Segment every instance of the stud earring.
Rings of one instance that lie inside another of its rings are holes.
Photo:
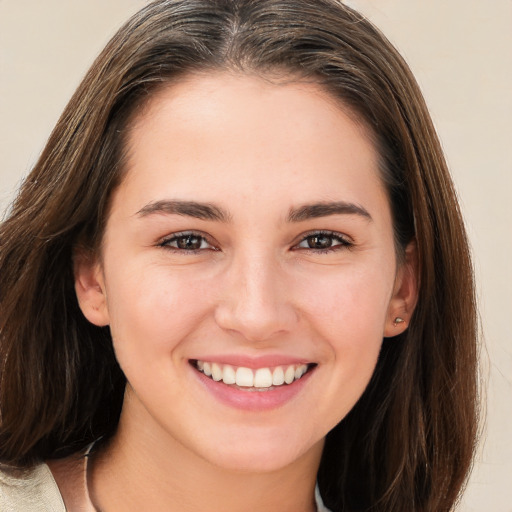
[[[404,319],[400,317],[396,317],[393,322],[396,327],[398,325],[405,322],[405,320]]]

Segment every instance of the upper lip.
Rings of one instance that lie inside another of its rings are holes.
[[[269,367],[283,366],[297,364],[309,364],[313,361],[304,358],[286,355],[266,355],[254,357],[244,355],[227,354],[223,355],[206,355],[191,359],[194,361],[198,360],[208,362],[220,364],[226,364],[237,367],[244,367],[254,369]]]

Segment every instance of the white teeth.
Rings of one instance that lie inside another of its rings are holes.
[[[214,381],[218,381],[222,380],[223,374],[223,372],[220,366],[216,363],[212,363],[211,369],[212,373],[212,377]]]
[[[275,387],[276,386],[282,385],[285,381],[284,373],[283,368],[279,366],[275,368],[272,377],[272,383]]]
[[[281,366],[273,368],[266,367],[260,368],[254,370],[246,367],[234,367],[230,365],[225,365],[198,360],[196,362],[196,368],[207,376],[218,382],[221,381],[227,385],[235,385],[246,388],[252,387],[263,389],[267,389],[273,386],[280,386],[284,384],[290,384],[299,379],[308,371],[308,365],[304,364]]]
[[[243,387],[254,387],[254,375],[252,370],[248,368],[243,367],[239,367],[236,371],[236,385]]]
[[[223,372],[223,377],[222,379],[224,383],[229,385],[231,384],[235,384],[236,382],[236,375],[235,371],[233,367],[229,365],[224,365]]]
[[[254,387],[267,388],[272,386],[272,374],[269,368],[261,368],[256,370],[254,377]]]
[[[297,367],[295,371],[295,379],[300,379],[304,374],[307,370],[307,366],[305,365],[301,365]]]
[[[290,384],[294,381],[295,377],[295,368],[292,364],[291,366],[288,366],[284,374],[284,379],[286,384]]]

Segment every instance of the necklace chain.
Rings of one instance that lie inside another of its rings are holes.
[[[89,476],[90,467],[89,462],[92,456],[95,445],[97,441],[91,443],[88,448],[85,454],[84,473],[84,486],[86,503],[87,509],[91,510],[95,512],[103,512],[99,508],[95,506],[90,496],[89,488],[90,474]]]

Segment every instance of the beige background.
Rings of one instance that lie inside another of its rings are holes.
[[[512,66],[512,0],[346,0],[350,4],[367,14],[399,48],[409,62],[423,89],[445,149],[460,195],[473,247],[485,343],[483,373],[487,381],[488,412],[485,433],[473,474],[460,510],[464,512],[512,512],[512,345],[510,331],[512,312]],[[139,0],[0,0],[0,211],[6,208],[21,180],[33,165],[62,109],[92,60],[123,20],[147,1]]]

